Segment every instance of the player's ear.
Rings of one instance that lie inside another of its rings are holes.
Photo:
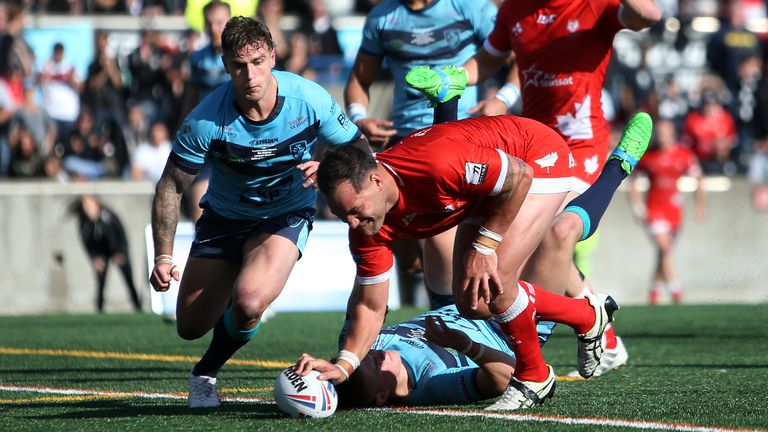
[[[377,188],[381,189],[383,186],[383,180],[380,174],[375,170],[374,170],[370,172],[369,177],[369,181],[373,183]]]

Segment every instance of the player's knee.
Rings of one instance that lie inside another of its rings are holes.
[[[177,333],[182,339],[187,340],[194,340],[198,339],[207,333],[208,329],[204,330],[196,326],[183,324],[181,321],[177,321],[177,325],[176,327]]]
[[[551,247],[566,247],[574,245],[579,239],[582,233],[582,222],[578,215],[568,212],[560,215],[555,221],[547,234],[545,239]]]
[[[250,294],[238,295],[233,301],[232,307],[233,311],[233,316],[238,317],[242,317],[245,322],[253,321],[260,318],[263,313],[270,304],[264,299],[264,297],[256,293],[252,293]]]

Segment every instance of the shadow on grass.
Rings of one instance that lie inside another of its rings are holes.
[[[19,417],[29,420],[73,420],[134,418],[138,417],[157,416],[167,417],[172,416],[186,417],[197,416],[208,416],[244,419],[276,419],[287,418],[283,414],[279,413],[274,405],[266,403],[261,404],[255,403],[225,402],[221,407],[213,409],[190,409],[185,406],[186,401],[175,401],[173,405],[137,403],[130,400],[101,400],[95,401],[51,403],[15,404],[0,404],[1,409],[8,415],[12,415],[14,409],[22,410],[49,411],[56,410],[65,412],[53,414],[37,415],[23,415]]]

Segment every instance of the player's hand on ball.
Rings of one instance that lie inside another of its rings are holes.
[[[320,372],[319,379],[333,382],[334,384],[338,384],[346,380],[346,375],[334,364],[328,361],[322,359],[318,359],[304,352],[294,366],[294,370],[301,376],[305,376],[313,370]]]

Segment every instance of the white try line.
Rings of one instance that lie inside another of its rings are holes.
[[[768,430],[735,428],[686,424],[623,419],[553,416],[532,414],[496,413],[481,411],[441,409],[397,408],[374,408],[367,411],[388,413],[456,417],[478,417],[519,422],[556,423],[556,424],[619,427],[634,429],[689,432],[768,432]],[[0,385],[0,391],[37,393],[39,394],[88,397],[92,396],[116,398],[131,398],[186,400],[186,393],[164,393],[128,392],[97,390]],[[274,401],[267,399],[251,397],[223,397],[223,401],[272,405]]]

